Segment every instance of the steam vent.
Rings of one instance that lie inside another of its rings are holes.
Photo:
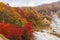
[[[60,40],[60,0],[0,0],[0,40]]]

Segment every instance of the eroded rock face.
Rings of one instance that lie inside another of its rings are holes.
[[[37,40],[60,40],[60,38],[59,38],[56,36],[50,34],[46,32],[35,32],[34,35],[35,36],[34,39]]]

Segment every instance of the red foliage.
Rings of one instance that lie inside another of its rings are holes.
[[[2,34],[7,38],[9,38],[13,36],[21,36],[22,34],[22,29],[14,27],[16,25],[12,24],[6,24],[3,20],[1,24],[0,22],[0,33]]]
[[[3,20],[1,24],[0,22],[0,33],[4,35],[5,37],[9,38],[11,36],[10,32],[11,34],[10,28],[10,24],[6,24]]]
[[[0,34],[4,35],[5,37],[9,39],[14,37],[15,36],[20,40],[22,39],[20,38],[24,38],[21,36],[26,34],[23,34],[24,31],[26,31],[25,33],[27,33],[29,35],[32,34],[32,22],[28,22],[25,26],[24,29],[26,30],[23,31],[21,28],[16,27],[16,25],[12,24],[6,24],[4,21],[4,19],[0,24]],[[32,36],[33,35],[31,35],[31,36]],[[30,38],[30,37],[29,36],[29,38]]]
[[[32,22],[28,22],[25,26],[25,30],[29,33],[31,34],[33,32],[32,27]]]
[[[12,34],[16,36],[21,36],[22,34],[22,29],[20,28],[12,28]]]

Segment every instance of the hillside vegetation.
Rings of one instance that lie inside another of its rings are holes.
[[[12,7],[8,5],[3,3],[4,2],[0,2],[0,23],[3,19],[4,21],[5,19],[6,23],[16,24],[17,26],[24,27],[24,25],[28,22],[32,22],[33,24],[33,30],[34,28],[39,29],[37,28],[42,29],[40,28],[44,29],[49,28],[51,21],[53,13],[54,14],[58,14],[59,18],[60,16],[60,2],[53,3],[49,4],[46,4],[34,7]]]

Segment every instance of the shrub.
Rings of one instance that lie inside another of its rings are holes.
[[[6,24],[4,20],[0,23],[0,34],[4,35],[4,36],[10,40],[31,40],[33,33],[32,35],[33,32],[32,28],[32,24],[33,23],[29,22],[25,25],[24,29],[20,28],[21,27],[16,27],[16,25],[14,24],[7,24],[9,23]]]

